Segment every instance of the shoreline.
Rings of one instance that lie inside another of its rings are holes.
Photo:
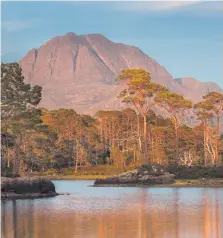
[[[139,184],[104,184],[92,185],[92,187],[133,187],[152,188],[223,188],[223,181],[221,178],[219,182],[218,178],[210,181],[209,180],[204,183],[201,183],[198,178],[197,180],[190,180],[184,181],[180,180],[176,180],[176,182],[172,184],[155,184],[151,185]],[[190,183],[186,182],[189,181],[190,181]]]
[[[210,178],[202,179],[204,178],[199,178],[197,179],[176,179],[176,182],[171,184],[156,184],[152,185],[134,184],[105,184],[91,185],[94,187],[206,187],[215,188],[220,187],[218,188],[223,188],[223,178]],[[92,176],[88,175],[90,176],[71,176],[51,177],[46,177],[48,178],[55,181],[59,180],[63,181],[68,180],[68,181],[77,180],[90,180],[103,179],[109,176]]]

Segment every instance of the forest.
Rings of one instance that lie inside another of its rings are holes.
[[[22,68],[16,63],[1,64],[1,171],[3,176],[22,176],[33,173],[58,174],[76,174],[80,173],[103,174],[110,174],[128,170],[143,164],[157,164],[165,166],[185,167],[216,168],[222,168],[223,156],[223,137],[221,123],[223,111],[223,94],[216,92],[210,92],[203,96],[203,100],[195,104],[181,95],[170,91],[166,88],[151,81],[150,73],[142,69],[131,69],[123,70],[117,78],[117,83],[124,83],[123,89],[117,97],[126,107],[123,111],[98,111],[94,116],[78,114],[72,109],[65,109],[49,110],[38,106],[42,96],[42,87],[35,85],[26,84],[22,75]]]

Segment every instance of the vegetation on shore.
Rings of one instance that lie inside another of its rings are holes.
[[[125,88],[118,96],[123,103],[130,107],[120,111],[99,111],[94,117],[87,115],[81,115],[70,109],[49,110],[37,107],[41,99],[41,87],[26,84],[22,75],[22,71],[17,63],[1,65],[2,90],[1,101],[2,112],[1,117],[1,144],[1,167],[3,176],[22,176],[36,174],[46,176],[50,176],[52,170],[54,174],[69,176],[104,176],[118,174],[136,168],[142,164],[157,164],[165,166],[168,171],[172,168],[177,171],[170,171],[180,178],[187,176],[197,168],[200,172],[198,177],[213,177],[222,175],[223,147],[223,136],[220,129],[221,117],[223,110],[223,94],[216,92],[211,92],[204,96],[203,101],[193,105],[191,101],[186,99],[182,96],[168,91],[168,89],[158,84],[151,82],[150,73],[142,69],[136,69],[124,70],[117,79],[117,83],[125,81]],[[187,126],[188,122],[193,122],[193,127]]]
[[[199,179],[177,179],[175,183],[173,184],[168,185],[168,186],[173,187],[223,187],[223,179],[221,178],[209,178],[203,179],[205,178],[201,178]],[[159,186],[161,185],[156,185]]]

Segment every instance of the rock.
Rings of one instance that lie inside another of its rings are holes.
[[[117,178],[108,178],[104,179],[96,179],[95,184],[94,182],[95,185],[100,184],[104,184],[105,179],[106,180],[106,184],[118,184],[119,183],[119,179]]]
[[[152,180],[153,178],[154,177],[150,175],[147,175],[140,177],[139,180],[142,181]]]
[[[59,193],[59,195],[71,195],[71,193]]]
[[[46,178],[32,177],[14,178],[10,178],[2,177],[1,180],[1,197],[4,198],[26,198],[45,197],[49,197],[58,195],[55,190],[55,186],[54,186],[53,182]]]
[[[175,175],[167,172],[161,167],[157,166],[151,166],[146,165],[138,167],[136,170],[129,171],[121,174],[116,177],[109,177],[105,179],[97,179],[94,184],[95,186],[106,185],[124,185],[128,184],[131,185],[144,184],[148,185],[161,184],[171,184],[175,182],[175,178],[174,180]]]

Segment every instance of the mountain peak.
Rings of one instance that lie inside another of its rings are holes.
[[[163,66],[136,47],[118,43],[114,43],[101,34],[78,35],[72,32],[68,32],[67,34],[53,38],[43,45],[38,49],[32,49],[19,63],[22,67],[25,80],[32,84],[36,84],[43,87],[43,98],[40,105],[49,109],[62,107],[65,108],[72,108],[79,112],[86,112],[90,113],[99,110],[119,109],[124,106],[119,101],[117,97],[123,86],[115,84],[115,78],[123,69],[136,68],[143,68],[150,72],[152,80],[165,86],[170,90],[181,94],[189,98],[193,99],[196,94],[195,100],[201,99],[203,94],[213,86],[203,84],[195,79],[189,78],[174,79]],[[193,91],[199,87],[203,88],[200,93]],[[192,93],[190,87],[191,83],[193,87]],[[196,81],[196,88],[194,86]]]
[[[65,36],[69,37],[78,36],[76,34],[72,32],[69,32],[64,35]]]
[[[107,39],[104,35],[97,33],[92,33],[90,34],[86,34],[85,36],[93,37],[102,38],[106,38]]]

